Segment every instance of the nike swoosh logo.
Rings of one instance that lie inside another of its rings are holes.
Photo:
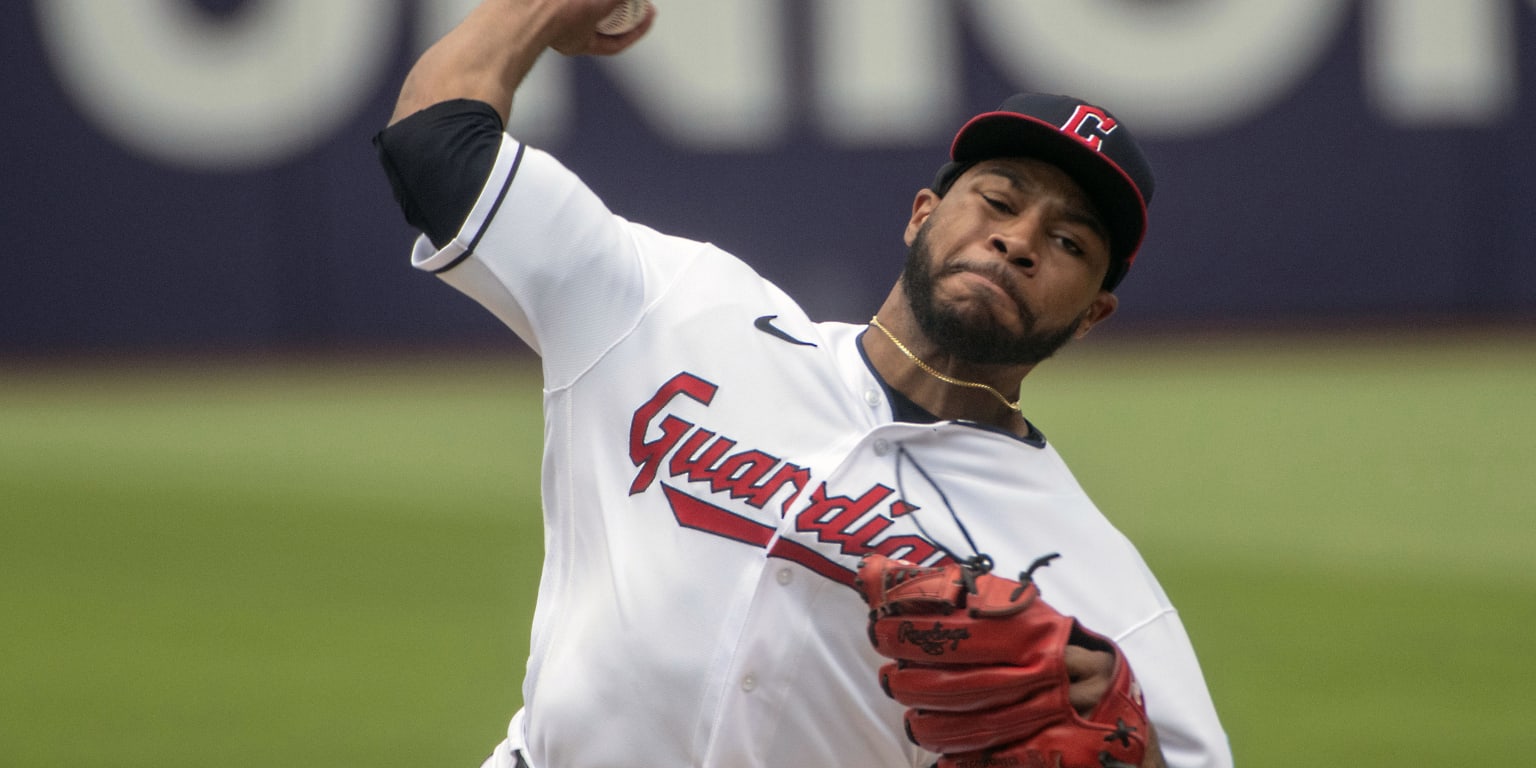
[[[771,322],[779,316],[775,315],[764,315],[755,319],[753,324],[759,330],[784,341],[798,345],[816,347],[817,344],[799,339],[789,334],[777,327]]]

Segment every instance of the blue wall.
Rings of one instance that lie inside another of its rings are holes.
[[[881,300],[902,259],[901,233],[912,194],[932,177],[959,122],[1019,89],[1071,92],[1105,103],[1142,136],[1159,178],[1151,235],[1121,293],[1123,326],[1269,324],[1536,318],[1536,145],[1536,2],[1520,0],[1136,2],[1120,0],[1042,3],[881,0],[887,14],[858,17],[863,0],[664,0],[656,34],[614,62],[544,60],[537,87],[517,104],[519,130],[581,172],[617,213],[668,231],[714,241],[743,255],[824,319],[864,319]],[[1,354],[71,351],[258,349],[319,345],[461,342],[504,337],[490,316],[407,263],[410,240],[369,146],[414,55],[464,6],[459,0],[142,0],[17,0],[0,5],[0,43],[10,75],[0,94]]]

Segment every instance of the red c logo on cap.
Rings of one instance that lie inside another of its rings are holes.
[[[1096,151],[1102,151],[1101,147],[1103,138],[1108,137],[1117,127],[1117,121],[1100,109],[1087,105],[1079,105],[1065,124],[1060,129],[1073,136]],[[1089,133],[1084,134],[1084,129],[1091,119],[1093,124],[1089,129]]]

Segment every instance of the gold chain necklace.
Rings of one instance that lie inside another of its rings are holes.
[[[901,352],[922,371],[935,378],[945,383],[957,386],[976,389],[983,389],[989,392],[1008,408],[1022,416],[1020,401],[1010,401],[998,390],[988,384],[957,379],[946,375],[933,368],[921,360],[913,353],[890,331],[875,317],[871,318],[869,324],[883,332],[897,348]]]

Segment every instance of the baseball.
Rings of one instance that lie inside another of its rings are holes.
[[[598,23],[596,30],[599,34],[610,35],[621,35],[634,29],[645,17],[650,0],[626,0]]]

